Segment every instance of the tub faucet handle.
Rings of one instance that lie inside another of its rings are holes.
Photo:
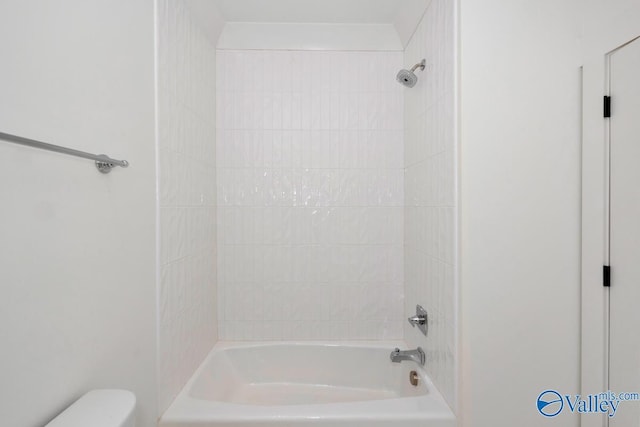
[[[422,306],[418,305],[416,307],[416,315],[408,318],[408,320],[412,327],[418,326],[418,328],[426,337],[428,329],[428,316],[426,310]]]
[[[426,323],[426,318],[427,317],[415,315],[417,316],[409,317],[408,319],[409,323],[414,327],[417,325],[422,325]]]

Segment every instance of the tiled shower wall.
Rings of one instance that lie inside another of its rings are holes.
[[[160,247],[159,332],[158,336],[159,372],[159,412],[164,411],[215,343],[217,335],[216,296],[216,243],[215,100],[215,48],[192,19],[184,0],[159,0],[158,5],[158,152],[159,161]]]
[[[241,51],[219,50],[217,56],[217,117],[219,336],[223,340],[400,339],[403,334],[403,112],[402,87],[395,82],[395,75],[402,63],[402,52]]]
[[[427,309],[429,316],[429,332],[426,338],[405,322],[405,339],[410,347],[422,346],[427,354],[426,367],[431,377],[450,405],[455,408],[456,327],[455,323],[456,271],[456,151],[454,109],[455,90],[454,47],[454,17],[453,2],[449,0],[433,0],[405,51],[404,66],[409,67],[426,57],[427,66],[425,72],[418,72],[419,82],[414,88],[405,90],[405,274],[405,316],[415,315],[415,304],[420,304]]]

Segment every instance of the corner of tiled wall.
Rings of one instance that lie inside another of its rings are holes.
[[[160,233],[159,334],[159,413],[163,413],[217,340],[216,206],[215,101],[215,48],[193,20],[184,0],[158,0],[158,133]]]
[[[427,354],[426,368],[432,379],[451,407],[455,409],[456,331],[455,321],[456,257],[456,213],[457,205],[456,182],[456,151],[454,109],[454,53],[454,9],[451,0],[432,0],[423,18],[405,51],[404,63],[407,68],[425,58],[427,65],[425,72],[418,72],[419,82],[413,89],[405,89],[405,240],[405,316],[414,316],[416,303],[422,305],[429,313],[429,333],[426,338],[404,321],[404,338],[410,347],[422,346]]]

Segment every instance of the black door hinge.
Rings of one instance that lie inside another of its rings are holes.
[[[611,116],[611,97],[609,96],[604,96],[604,105],[603,109],[604,117],[606,118],[610,118]]]
[[[606,287],[610,287],[611,283],[611,279],[610,270],[611,272],[610,266],[605,266],[607,265],[603,266],[603,286]]]

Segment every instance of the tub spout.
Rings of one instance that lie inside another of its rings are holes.
[[[390,356],[391,362],[398,363],[405,360],[411,360],[420,365],[424,367],[426,360],[426,356],[424,352],[421,347],[416,348],[418,349],[412,350],[400,351],[400,349],[396,348],[391,352]]]

